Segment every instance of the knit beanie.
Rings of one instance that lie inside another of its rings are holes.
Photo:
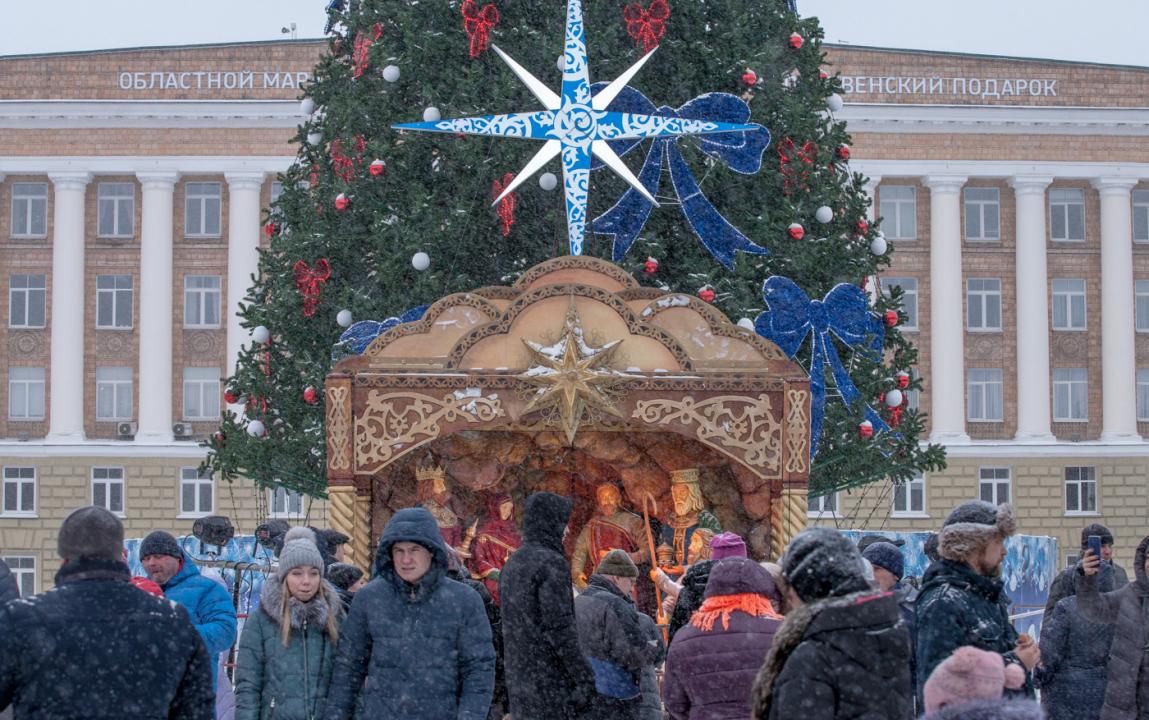
[[[726,558],[735,557],[739,557],[743,558],[747,557],[747,552],[746,545],[742,538],[736,534],[731,532],[723,532],[712,539],[710,543],[711,553],[711,559],[716,561]]]
[[[60,557],[70,561],[78,561],[82,559],[122,560],[124,549],[124,532],[122,523],[118,518],[106,509],[94,506],[87,506],[75,510],[69,514],[60,526],[57,541],[57,550]]]
[[[962,562],[979,552],[996,537],[1004,539],[1016,533],[1016,525],[1012,506],[1006,503],[996,507],[990,503],[978,500],[970,500],[956,507],[945,520],[939,535],[938,550],[941,557],[954,561]]]
[[[613,549],[605,555],[598,565],[595,571],[596,574],[619,577],[629,577],[636,578],[638,574],[637,567],[626,552],[620,549]]]
[[[306,566],[314,567],[322,571],[325,566],[322,555],[317,548],[315,534],[309,527],[294,527],[285,534],[283,548],[279,555],[279,563],[277,571],[277,577],[281,582],[291,570],[297,567]]]
[[[877,542],[866,547],[861,555],[875,567],[883,568],[892,574],[900,581],[904,575],[904,559],[902,553],[898,547],[886,542]]]
[[[328,566],[326,575],[328,580],[338,589],[344,591],[348,590],[363,577],[364,573],[362,569],[355,565],[347,563],[334,563]]]
[[[164,555],[183,560],[183,552],[176,538],[167,532],[156,530],[146,536],[139,546],[138,556],[142,559],[152,555]]]
[[[834,596],[842,596],[871,589],[864,576],[864,568],[860,552],[845,536],[830,528],[814,527],[802,531],[792,540],[782,559],[784,577],[801,600],[808,603]]]
[[[973,700],[1001,698],[1005,688],[1020,689],[1025,683],[1025,672],[1020,665],[1012,664],[1006,665],[1002,656],[998,653],[985,651],[969,646],[959,648],[948,658],[934,669],[924,687],[925,706],[928,713],[944,706],[959,705]]]
[[[1101,545],[1114,545],[1115,539],[1111,531],[1105,526],[1099,523],[1093,523],[1082,529],[1081,536],[1081,547],[1084,551],[1088,546],[1088,541],[1089,537],[1095,535],[1101,537]]]

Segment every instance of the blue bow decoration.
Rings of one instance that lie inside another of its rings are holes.
[[[825,415],[826,389],[824,365],[829,364],[838,390],[846,404],[853,404],[861,395],[843,366],[830,334],[834,335],[847,345],[880,354],[884,337],[884,326],[881,319],[871,312],[866,294],[856,286],[844,283],[837,285],[821,300],[812,300],[790,279],[774,275],[763,283],[763,295],[769,308],[757,317],[755,327],[757,333],[776,344],[790,358],[794,357],[809,335],[813,336],[809,373],[811,394],[811,459],[816,455]],[[864,415],[872,424],[876,432],[891,429],[875,410],[867,404]]]
[[[656,194],[662,176],[663,158],[667,157],[674,189],[688,223],[710,253],[728,269],[733,269],[736,251],[764,255],[768,250],[752,242],[726,220],[703,194],[677,144],[677,137],[654,140],[638,178],[651,195]],[[725,93],[710,93],[700,96],[676,109],[667,106],[657,107],[640,92],[628,86],[607,106],[609,111],[649,114],[698,120],[733,123],[748,123],[751,108],[741,98]],[[760,172],[763,154],[772,139],[766,127],[758,126],[757,130],[698,136],[702,152],[721,161],[737,173],[748,175]],[[613,236],[613,260],[619,263],[628,252],[644,226],[654,205],[631,187],[612,208],[591,223],[593,233]],[[610,146],[620,156],[625,155],[643,141],[637,139],[610,142]],[[604,87],[606,83],[595,83],[592,93]],[[602,163],[596,159],[591,169],[601,167]]]
[[[335,13],[343,13],[345,6],[345,0],[330,0],[325,8],[328,18],[324,30],[325,35],[331,32],[335,22]]]
[[[345,354],[361,355],[374,340],[386,331],[401,324],[417,321],[422,318],[429,306],[423,305],[409,310],[398,317],[393,317],[381,322],[371,320],[356,322],[343,332],[339,339],[338,348],[342,349]]]

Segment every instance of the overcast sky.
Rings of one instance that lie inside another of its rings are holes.
[[[1149,0],[1094,0],[1093,4],[1074,0],[797,0],[801,15],[820,17],[829,41],[872,46],[950,51],[1149,66],[1149,50],[1144,38],[1149,29]],[[44,3],[0,0],[0,55],[160,45],[174,45],[287,38],[280,29],[295,22],[299,38],[318,37],[323,32],[325,0],[54,0]]]

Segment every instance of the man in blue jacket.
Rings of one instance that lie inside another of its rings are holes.
[[[175,537],[157,529],[144,538],[139,547],[139,557],[150,579],[163,589],[165,597],[185,607],[211,658],[213,691],[217,688],[217,659],[219,654],[230,649],[236,639],[237,621],[235,608],[225,586],[201,574],[193,559],[183,551]]]

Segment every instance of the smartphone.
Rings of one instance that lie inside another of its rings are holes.
[[[1101,536],[1095,535],[1090,535],[1087,540],[1089,549],[1093,551],[1095,557],[1099,559],[1101,558]]]

